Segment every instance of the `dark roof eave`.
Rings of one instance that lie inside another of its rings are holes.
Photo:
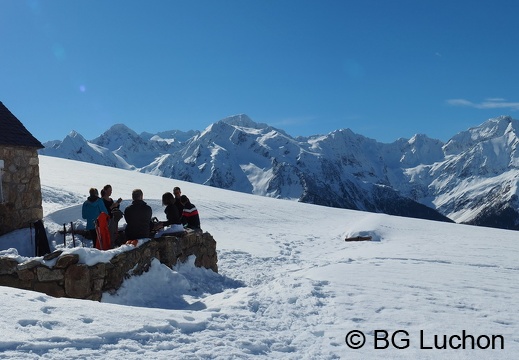
[[[18,146],[35,148],[40,149],[44,147],[24,126],[7,108],[0,100],[0,145],[9,146]]]

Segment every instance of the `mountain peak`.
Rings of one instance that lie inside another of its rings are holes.
[[[484,138],[490,138],[503,135],[506,131],[508,127],[514,120],[509,116],[500,116],[498,117],[489,119],[479,126],[468,130],[473,134],[477,134]]]
[[[267,124],[259,123],[254,122],[252,119],[245,114],[240,114],[232,116],[225,118],[220,121],[229,125],[242,127],[258,129],[268,127],[268,125]]]
[[[408,140],[409,144],[421,143],[430,140],[430,139],[427,135],[423,134],[415,134],[409,141]]]
[[[127,134],[131,136],[132,137],[138,137],[138,134],[133,130],[124,124],[114,124],[98,138],[93,140],[95,142],[100,138],[104,136],[121,136],[121,134]]]
[[[126,143],[138,143],[143,140],[141,140],[137,133],[125,125],[123,124],[115,124],[109,128],[106,132],[91,141],[93,143],[106,148],[112,151],[118,149],[122,145]]]
[[[74,130],[72,130],[68,135],[66,138],[70,138],[75,139],[82,140],[86,141],[82,135],[76,131]]]
[[[511,131],[517,132],[516,129],[519,129],[519,121],[513,119],[509,116],[500,116],[498,117],[489,119],[480,125],[459,133],[450,139],[444,147],[444,151],[448,155],[456,154],[471,147],[477,143],[500,137]]]
[[[107,132],[134,132],[134,131],[124,124],[120,123],[119,124],[115,124],[108,129]]]

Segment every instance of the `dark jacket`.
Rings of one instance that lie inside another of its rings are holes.
[[[152,215],[152,210],[150,206],[146,204],[143,200],[134,200],[131,205],[125,208],[124,215],[127,225],[125,231],[126,237],[128,240],[132,240],[150,237],[150,227]]]
[[[164,211],[166,215],[167,221],[163,222],[163,226],[167,226],[175,224],[181,224],[181,217],[176,206],[171,204],[166,206],[165,211]]]
[[[182,215],[183,211],[183,206],[180,200],[180,198],[175,198],[175,202],[174,204],[176,207],[178,211],[179,217]]]
[[[119,209],[119,204],[118,204],[112,208],[111,208],[114,203],[114,200],[111,198],[108,199],[110,200],[107,200],[103,198],[100,199],[102,199],[105,206],[108,211],[110,218],[113,218],[113,211],[116,209],[120,210]]]
[[[190,203],[192,202],[187,202],[184,206],[182,217],[181,219],[183,224],[187,224],[187,228],[197,229],[201,228],[200,227],[200,220],[198,211],[194,204]]]

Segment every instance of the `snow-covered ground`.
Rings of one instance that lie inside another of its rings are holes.
[[[217,240],[219,274],[185,263],[172,270],[156,261],[147,274],[127,280],[116,296],[103,295],[102,302],[53,298],[40,293],[0,287],[1,320],[0,359],[98,359],[247,359],[516,359],[519,355],[519,232],[443,223],[324,207],[239,193],[123,170],[44,156],[39,156],[44,202],[45,222],[52,248],[63,248],[63,236],[54,234],[62,225],[72,221],[81,228],[80,207],[91,186],[113,185],[113,196],[125,199],[122,206],[128,206],[133,188],[141,188],[159,220],[165,217],[159,200],[163,193],[178,185],[199,209],[203,228]],[[31,255],[30,236],[26,231],[0,237],[0,249],[7,249],[16,244],[20,259]],[[92,249],[66,249],[81,252],[84,263],[110,256]],[[345,242],[344,237],[372,235],[374,242]],[[359,344],[363,337],[355,329],[366,335],[362,349],[351,349],[346,343]],[[4,250],[3,255],[16,256],[14,250]],[[435,349],[444,345],[445,335],[447,349]]]

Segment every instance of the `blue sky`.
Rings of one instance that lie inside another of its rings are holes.
[[[283,129],[293,136],[322,134],[342,127],[385,143],[420,133],[445,141],[457,133],[501,114],[519,118],[519,2],[512,0],[392,0],[313,0],[156,0],[152,1],[120,0],[0,0],[0,99],[40,141],[62,139],[73,129],[92,140],[115,123],[124,123],[137,132],[157,132],[167,130],[202,130],[212,123],[231,115],[245,113],[253,119]]]

